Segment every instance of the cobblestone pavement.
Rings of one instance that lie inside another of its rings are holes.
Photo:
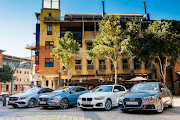
[[[76,107],[71,107],[68,109],[58,109],[52,108],[48,109],[44,109],[40,107],[30,108],[16,108],[16,109],[10,106],[3,107],[2,104],[1,100],[0,103],[0,120],[145,120],[180,120],[180,97],[174,97],[174,108],[166,108],[163,113],[159,114],[157,114],[151,111],[137,111],[125,113],[120,111],[118,108],[114,108],[110,111],[100,110],[93,110],[83,111],[80,109]]]

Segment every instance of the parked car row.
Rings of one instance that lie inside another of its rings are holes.
[[[109,110],[113,107],[119,106],[120,110],[124,111],[125,112],[131,110],[154,110],[158,112],[163,112],[164,107],[173,107],[173,97],[170,91],[163,83],[157,82],[153,82],[151,83],[142,83],[134,85],[130,90],[127,90],[124,86],[120,85],[104,85],[96,87],[96,88],[89,92],[86,87],[76,86],[70,86],[62,87],[61,89],[55,90],[51,88],[32,88],[22,93],[13,95],[9,97],[8,105],[11,105],[16,108],[17,107],[32,107],[39,106],[44,108],[53,107],[59,107],[65,109],[72,105],[76,105],[83,110],[91,109],[96,108],[104,108],[105,110]]]

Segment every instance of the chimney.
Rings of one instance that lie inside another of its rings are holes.
[[[144,8],[145,14],[147,14],[146,11],[146,2],[142,2],[144,3]]]
[[[103,9],[103,17],[106,13],[105,12],[104,1],[102,1]]]

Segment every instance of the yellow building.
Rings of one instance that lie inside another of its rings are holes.
[[[83,51],[93,48],[92,41],[96,36],[96,35],[100,33],[98,23],[103,19],[103,14],[67,14],[62,17],[61,12],[58,5],[53,7],[53,0],[50,5],[43,2],[43,8],[41,9],[41,13],[36,13],[37,20],[36,29],[36,54],[35,58],[36,68],[35,67],[36,74],[42,82],[42,87],[46,87],[45,86],[57,88],[57,87],[66,85],[67,81],[67,71],[63,69],[63,66],[60,66],[59,62],[52,58],[50,54],[52,50],[56,45],[57,40],[64,36],[66,31],[71,31],[73,34],[76,41],[80,43],[80,50],[79,54],[74,56],[74,60],[72,61],[72,65],[70,71],[70,78],[71,80],[70,85],[96,86],[100,84],[114,84],[114,68],[109,59],[104,59],[96,60],[93,64],[88,60]],[[122,84],[122,79],[128,79],[135,75],[143,75],[149,78],[153,78],[152,71],[153,66],[144,62],[140,63],[134,58],[122,57],[118,60],[118,78],[119,84]],[[144,16],[139,14],[113,14],[116,15],[120,15],[123,21],[130,21],[135,20],[143,26],[149,25],[149,21],[142,21],[144,18]]]

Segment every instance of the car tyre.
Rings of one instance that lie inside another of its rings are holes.
[[[125,113],[129,111],[128,110],[122,109],[120,110]]]
[[[46,106],[44,106],[43,109],[48,109],[48,107]]]
[[[67,98],[63,98],[60,103],[60,108],[65,109],[67,109],[69,106],[69,100]]]
[[[156,112],[158,113],[162,113],[164,109],[164,105],[161,99],[158,99],[157,104],[158,104],[156,108]]]
[[[109,111],[112,107],[112,103],[110,99],[107,99],[105,103],[105,110]]]
[[[18,108],[18,105],[13,105],[14,108]]]
[[[34,108],[36,103],[36,100],[32,98],[28,101],[28,107],[30,108]]]

